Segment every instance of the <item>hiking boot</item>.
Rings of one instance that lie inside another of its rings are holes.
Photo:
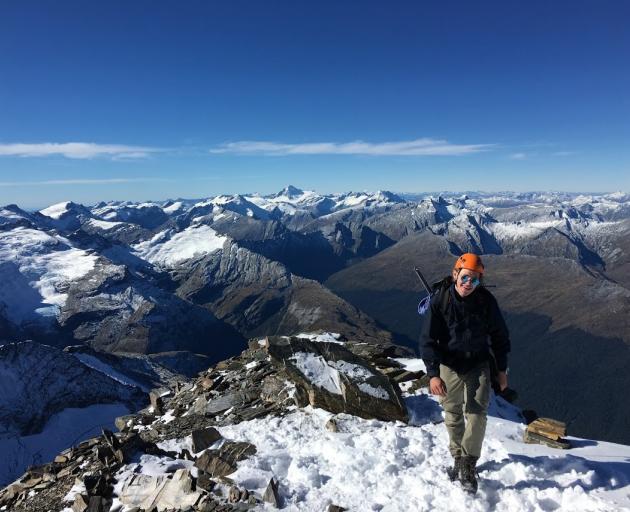
[[[454,457],[454,462],[453,466],[446,469],[446,472],[451,482],[453,482],[458,479],[460,471],[462,459],[461,457]]]
[[[471,494],[476,494],[478,487],[476,465],[477,457],[467,456],[462,457],[459,475],[459,479],[464,490]]]

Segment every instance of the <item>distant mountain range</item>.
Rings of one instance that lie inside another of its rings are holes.
[[[260,335],[284,335],[323,329],[370,343],[398,343],[414,348],[422,320],[414,310],[423,294],[412,268],[418,264],[432,281],[448,272],[456,255],[469,251],[485,255],[489,282],[508,318],[513,340],[512,385],[520,392],[522,404],[573,422],[575,434],[630,443],[630,407],[622,397],[630,391],[630,379],[624,369],[630,361],[630,194],[583,195],[562,193],[489,193],[396,195],[390,192],[322,194],[289,186],[274,195],[246,194],[153,202],[103,202],[90,206],[65,202],[31,213],[11,204],[0,208],[0,343],[29,340],[59,347],[81,344],[111,354],[202,354],[210,364],[242,351],[247,338]],[[616,407],[604,412],[608,402],[594,399],[602,393],[612,393]]]

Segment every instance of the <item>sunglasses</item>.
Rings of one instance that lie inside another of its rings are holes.
[[[463,284],[468,284],[466,283],[471,282],[472,286],[475,287],[479,285],[481,280],[477,277],[473,277],[469,275],[464,275],[460,277],[462,285]]]

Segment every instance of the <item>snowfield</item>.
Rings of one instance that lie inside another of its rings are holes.
[[[459,485],[448,480],[444,469],[451,463],[446,429],[442,423],[442,411],[436,399],[422,390],[412,394],[404,393],[411,420],[409,424],[364,419],[346,414],[334,415],[339,432],[331,432],[325,426],[333,414],[317,408],[294,409],[284,417],[271,416],[217,428],[224,437],[210,448],[217,448],[226,440],[250,442],[256,446],[257,454],[239,463],[237,471],[228,476],[236,485],[262,495],[270,479],[277,478],[284,511],[322,512],[332,503],[356,512],[375,511],[389,512],[414,511],[510,511],[593,511],[604,512],[630,510],[630,447],[569,437],[574,447],[566,451],[522,443],[525,426],[519,410],[501,399],[492,399],[484,449],[479,464],[479,493],[474,497],[465,493]],[[119,481],[116,490],[120,491],[123,481],[136,473],[165,475],[187,466],[196,476],[196,470],[189,461],[144,455],[134,463],[123,467],[118,473]],[[161,442],[159,447],[174,451],[193,447],[189,437]],[[407,368],[422,369],[422,361],[415,359],[399,359]],[[114,511],[129,511],[116,499]],[[278,510],[265,503],[255,510]]]
[[[29,228],[19,227],[9,231],[0,232],[0,277],[4,284],[0,291],[0,303],[4,302],[7,306],[8,317],[17,323],[29,318],[35,313],[45,316],[55,316],[68,297],[65,291],[69,283],[83,277],[94,268],[98,257],[83,250],[74,248],[67,240],[60,236],[52,236],[42,231]]]
[[[223,245],[227,238],[219,235],[207,225],[190,226],[179,233],[172,234],[168,231],[160,232],[148,241],[142,242],[133,246],[138,256],[152,263],[168,267],[201,255],[207,254],[222,249]]]
[[[67,212],[71,201],[66,201],[60,203],[54,204],[44,209],[40,210],[41,214],[51,218],[58,220],[61,216]]]

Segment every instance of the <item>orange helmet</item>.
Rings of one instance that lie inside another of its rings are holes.
[[[453,269],[456,270],[466,269],[477,272],[483,275],[484,271],[484,266],[479,256],[475,254],[471,253],[465,253],[460,256],[456,261]]]

